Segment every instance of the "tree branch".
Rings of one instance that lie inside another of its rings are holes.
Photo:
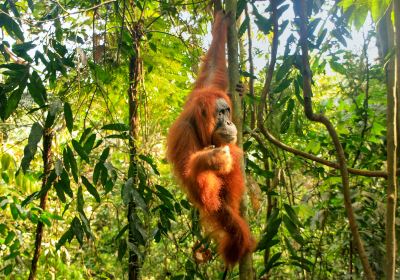
[[[302,52],[302,66],[303,86],[304,108],[305,113],[308,119],[314,122],[319,122],[325,126],[329,133],[335,146],[337,159],[342,179],[344,202],[353,238],[364,269],[365,275],[367,279],[376,279],[370,266],[367,255],[365,251],[364,246],[359,233],[358,227],[352,205],[349,184],[349,173],[347,167],[346,159],[343,148],[340,142],[339,138],[333,125],[327,117],[322,114],[314,114],[312,106],[312,97],[311,76],[311,72],[308,57],[308,19],[306,11],[307,9],[305,0],[301,0],[299,1],[294,1],[294,8],[296,16],[300,19],[299,23],[300,27],[299,33],[300,37],[300,45]]]
[[[310,154],[289,146],[275,138],[266,128],[265,126],[261,126],[260,129],[261,134],[270,142],[280,148],[293,154],[316,162],[330,167],[336,169],[341,169],[338,163],[323,159],[314,155]],[[386,171],[375,171],[365,170],[353,168],[348,167],[347,169],[349,173],[356,175],[364,176],[369,177],[374,177],[387,178],[387,174]],[[254,131],[245,131],[250,133],[252,137],[254,137],[256,141],[262,144],[264,143],[263,139]],[[400,174],[400,169],[398,169],[396,174]]]

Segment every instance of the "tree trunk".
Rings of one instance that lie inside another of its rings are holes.
[[[250,110],[250,129],[254,130],[256,125],[256,111],[254,88],[254,65],[252,51],[252,41],[251,28],[251,24],[249,21],[247,30],[248,44],[248,49],[249,71],[250,75],[249,82],[249,94],[252,99],[249,106]],[[250,18],[249,15],[247,3],[245,7],[245,12],[246,18]]]
[[[394,1],[395,17],[395,23],[396,29],[394,33],[391,17],[391,12],[393,7],[389,8],[384,16],[379,22],[377,26],[377,40],[380,58],[382,65],[385,65],[387,94],[387,184],[386,226],[386,254],[385,265],[386,279],[395,279],[396,256],[395,215],[397,197],[396,164],[399,159],[395,159],[398,155],[396,151],[399,139],[396,133],[396,128],[398,134],[400,129],[399,120],[399,114],[397,114],[399,107],[398,99],[400,92],[399,88],[400,82],[398,77],[399,73],[399,50],[400,42],[399,38],[400,34],[399,20],[398,16],[400,15],[399,6],[399,0]],[[395,58],[393,57],[386,63],[385,58],[395,46],[395,40],[396,38]]]
[[[140,56],[139,39],[135,38],[134,45],[134,54],[129,59],[129,85],[128,92],[129,114],[129,146],[130,158],[128,176],[129,178],[133,178],[133,183],[132,187],[135,188],[138,184],[136,154],[137,152],[136,145],[138,126],[138,87],[140,79],[140,73],[141,69],[140,64]],[[139,257],[136,252],[132,248],[132,246],[138,247],[138,245],[134,237],[132,227],[135,227],[134,221],[136,214],[136,204],[131,200],[128,205],[128,211],[127,215],[129,232],[128,235],[128,242],[132,245],[128,246],[129,250],[129,257],[128,274],[130,280],[135,280],[139,279],[139,274],[140,268],[139,261]]]
[[[228,29],[228,62],[229,84],[229,91],[232,97],[233,113],[233,121],[237,128],[237,143],[239,147],[243,147],[243,120],[241,99],[236,90],[236,87],[239,81],[238,48],[238,38],[235,18],[236,20],[237,0],[228,0],[225,2],[226,6],[226,10],[231,16],[231,22]],[[239,265],[240,280],[245,280],[254,279],[254,276],[252,264],[252,254],[250,253],[243,257]],[[242,200],[242,212],[245,213],[245,206]],[[242,158],[242,162],[243,176],[244,174],[244,162]]]
[[[43,151],[42,155],[43,163],[43,168],[42,189],[45,189],[51,169],[52,165],[52,152],[51,148],[53,135],[51,128],[45,128],[43,131]],[[31,264],[31,268],[30,273],[28,279],[32,280],[36,278],[37,266],[38,261],[40,256],[42,239],[43,237],[43,229],[44,225],[43,222],[39,221],[36,228],[35,245],[34,253]],[[46,210],[48,191],[45,191],[40,198],[40,206],[43,211]]]
[[[396,124],[397,120],[397,106],[396,89],[400,89],[400,70],[399,72],[400,62],[400,0],[394,0],[393,5],[395,17],[395,58],[391,58],[387,65],[387,76],[388,80],[387,95],[387,171],[388,175],[387,182],[387,194],[386,217],[386,279],[395,279],[396,259],[396,244],[395,223],[396,213],[397,191],[397,180],[396,176],[397,162],[397,128]]]

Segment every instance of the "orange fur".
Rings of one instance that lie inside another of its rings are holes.
[[[189,96],[181,114],[171,127],[169,133],[167,141],[167,158],[173,165],[174,172],[180,181],[190,200],[200,211],[202,223],[205,228],[218,243],[218,249],[226,264],[231,266],[237,263],[245,254],[250,252],[254,249],[255,243],[251,236],[248,225],[240,214],[240,202],[245,189],[243,174],[240,164],[242,153],[241,149],[234,144],[225,145],[221,147],[211,148],[213,132],[216,124],[215,116],[216,108],[216,100],[222,98],[231,106],[227,91],[227,82],[225,50],[228,17],[221,13],[217,13],[213,29],[213,41],[204,61],[194,89]]]

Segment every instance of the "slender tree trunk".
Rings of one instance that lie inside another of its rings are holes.
[[[266,178],[266,184],[268,193],[267,194],[267,203],[266,224],[267,224],[271,215],[273,210],[276,208],[276,204],[277,200],[271,194],[275,189],[279,183],[281,174],[280,168],[276,168],[274,171],[274,177],[272,181],[270,178]],[[267,267],[267,265],[270,259],[270,247],[269,247],[265,249],[263,258],[264,266],[265,267]],[[269,159],[266,153],[264,151],[264,167],[265,171],[271,171]],[[269,279],[269,274],[265,276]]]
[[[43,151],[42,155],[43,163],[43,168],[42,189],[46,188],[47,181],[52,167],[52,152],[51,148],[53,135],[51,128],[45,128],[43,131]],[[34,253],[31,264],[31,268],[30,273],[28,279],[32,280],[36,278],[37,266],[40,255],[41,250],[41,246],[43,235],[43,229],[44,225],[43,222],[39,221],[36,228],[35,245]],[[40,197],[40,206],[43,211],[46,210],[48,191],[47,191]]]
[[[395,225],[396,213],[397,191],[397,180],[396,176],[397,162],[397,110],[397,102],[396,93],[400,86],[400,17],[400,0],[394,0],[393,5],[395,17],[395,59],[391,58],[388,64],[388,77],[387,100],[387,171],[388,175],[387,182],[387,194],[386,217],[386,279],[390,280],[395,279],[396,259],[396,242]],[[394,65],[394,72],[392,69]]]
[[[130,158],[128,176],[133,179],[133,183],[132,187],[136,187],[138,183],[136,155],[137,151],[136,144],[138,128],[138,87],[140,79],[140,57],[139,38],[134,38],[134,54],[129,59],[129,87],[128,92],[129,114],[129,144]],[[128,211],[127,215],[129,232],[128,237],[128,242],[132,245],[128,246],[129,250],[129,257],[128,274],[130,280],[134,280],[139,279],[140,264],[139,263],[139,257],[136,252],[132,248],[132,246],[138,247],[138,245],[134,237],[133,229],[135,226],[136,206],[134,202],[130,201],[128,205]]]
[[[346,159],[343,148],[339,140],[338,136],[334,127],[328,118],[322,114],[314,114],[312,106],[311,72],[308,57],[308,20],[306,10],[306,1],[304,0],[294,2],[297,15],[300,19],[300,42],[302,53],[302,65],[303,85],[304,107],[305,113],[308,119],[312,121],[321,123],[325,126],[329,133],[335,146],[337,159],[340,167],[340,171],[342,179],[344,202],[347,215],[354,242],[357,249],[364,269],[365,277],[368,279],[375,279],[375,277],[368,260],[368,257],[365,251],[363,243],[360,236],[357,223],[351,201],[349,182],[349,173],[347,167]]]
[[[399,142],[398,134],[396,135],[396,128],[398,133],[400,128],[399,121],[399,113],[398,115],[399,105],[398,98],[400,93],[399,84],[399,50],[400,42],[399,37],[400,33],[399,20],[400,13],[399,8],[399,1],[395,0],[393,6],[387,10],[385,15],[379,22],[377,26],[377,40],[380,58],[382,65],[385,65],[387,94],[387,185],[386,225],[386,254],[385,265],[386,279],[395,279],[396,257],[395,217],[396,204],[397,200],[397,178],[395,174],[396,166],[398,159],[398,151],[396,152],[397,146]],[[386,63],[385,59],[389,53],[395,46],[395,58],[393,57]],[[395,14],[395,25],[396,29],[394,34],[391,18],[391,14],[393,7]]]
[[[256,115],[257,119],[257,126],[264,135],[266,135],[267,130],[264,124],[264,112],[270,109],[269,102],[270,98],[269,98],[272,80],[276,62],[277,52],[278,47],[279,43],[279,35],[278,28],[279,30],[277,11],[277,4],[276,0],[271,0],[271,17],[273,33],[271,51],[270,59],[267,71],[264,85],[261,93],[260,102],[258,106],[258,110]],[[273,209],[276,205],[276,200],[272,196],[268,194],[267,197],[268,204],[267,207],[267,216],[266,214],[267,223]],[[279,181],[279,169],[275,169],[275,175],[273,181],[271,185],[269,178],[267,181],[268,191],[274,189]],[[269,248],[264,251],[264,267],[267,267],[270,255],[270,250]],[[265,164],[266,171],[269,166],[268,159],[266,159]],[[249,60],[250,60],[252,64],[252,56],[249,56]],[[258,138],[256,135],[252,135],[257,139]],[[266,275],[267,279],[269,278],[269,275]],[[264,156],[266,157],[266,153]],[[249,36],[250,39],[250,33]]]
[[[239,81],[238,48],[238,37],[235,18],[236,20],[237,0],[226,0],[225,5],[226,11],[230,13],[231,17],[231,22],[228,28],[228,62],[229,84],[229,90],[232,96],[233,112],[233,121],[238,129],[237,138],[237,143],[240,148],[243,144],[243,124],[242,105],[240,96],[236,91],[236,87]],[[252,254],[250,253],[243,257],[239,265],[240,280],[248,280],[254,278],[252,263]],[[245,206],[242,200],[242,212],[245,212]],[[242,158],[242,168],[244,171],[244,163]]]
[[[249,69],[250,76],[249,81],[249,94],[251,98],[252,96],[252,100],[249,107],[250,109],[250,129],[254,129],[256,125],[256,108],[254,98],[255,94],[254,93],[254,65],[252,51],[252,41],[251,24],[249,20],[247,31],[248,43],[248,47]],[[246,19],[250,17],[249,16],[248,7],[246,3],[245,10]]]
[[[242,146],[243,142],[243,129],[242,106],[241,99],[239,95],[236,91],[236,87],[239,81],[239,68],[238,59],[239,55],[238,50],[238,36],[236,26],[236,18],[237,0],[228,0],[225,2],[226,6],[226,11],[231,13],[231,23],[228,28],[228,43],[227,47],[228,51],[228,63],[229,85],[229,92],[231,93],[231,97],[234,109],[233,112],[233,120],[236,126],[238,131],[237,140],[239,146]]]

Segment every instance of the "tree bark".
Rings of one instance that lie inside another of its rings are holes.
[[[249,81],[249,94],[251,98],[252,96],[252,100],[250,103],[250,129],[254,129],[256,125],[256,108],[254,99],[255,95],[254,90],[254,65],[252,51],[252,40],[251,25],[250,20],[247,27],[248,47],[249,69],[250,76]],[[246,20],[249,16],[248,7],[246,3],[245,10]]]
[[[43,150],[42,154],[43,164],[43,168],[42,189],[45,189],[47,184],[48,179],[52,166],[52,152],[51,148],[53,135],[51,128],[45,128],[43,131]],[[32,259],[30,273],[28,279],[32,280],[36,278],[37,266],[41,251],[41,246],[43,235],[43,230],[44,226],[43,222],[39,221],[36,228],[35,245],[34,254]],[[43,211],[46,210],[48,191],[45,191],[40,198],[40,207]]]
[[[225,5],[227,13],[230,13],[231,19],[228,29],[228,63],[229,85],[229,91],[231,94],[233,109],[233,121],[237,128],[237,145],[242,148],[243,144],[243,120],[241,99],[236,90],[236,87],[239,81],[238,48],[238,37],[235,18],[236,20],[237,0],[226,0]],[[254,276],[252,260],[252,254],[250,253],[243,257],[239,265],[239,276],[241,280],[245,280],[254,279]],[[244,163],[243,158],[241,163],[244,176]],[[244,212],[245,205],[242,200],[242,212]]]
[[[390,60],[387,64],[387,78],[388,82],[387,89],[387,171],[388,175],[387,180],[387,194],[386,217],[386,279],[395,279],[396,259],[396,238],[395,225],[396,213],[397,191],[397,179],[396,175],[397,163],[397,110],[397,98],[396,93],[400,87],[400,70],[399,72],[400,63],[400,0],[393,0],[393,6],[395,17],[395,57],[390,59]]]
[[[137,151],[136,143],[138,127],[138,87],[140,79],[141,70],[140,63],[140,57],[139,38],[134,38],[134,54],[129,59],[129,85],[128,92],[129,114],[129,146],[130,158],[128,176],[129,178],[133,178],[133,183],[132,187],[136,187],[138,184],[136,155]],[[139,257],[133,249],[128,246],[129,250],[129,255],[128,274],[130,280],[135,280],[139,279],[140,266],[139,261]],[[139,246],[135,240],[132,228],[134,225],[136,206],[134,202],[130,201],[128,205],[128,211],[127,216],[129,233],[128,231],[128,242],[137,247]]]
[[[352,205],[349,184],[349,175],[344,151],[334,127],[328,118],[321,114],[314,114],[312,107],[312,99],[311,72],[308,57],[308,20],[306,10],[306,0],[302,0],[295,3],[295,11],[300,19],[300,44],[302,52],[302,64],[303,86],[304,108],[307,118],[314,122],[318,122],[324,125],[328,131],[334,144],[336,151],[337,160],[339,164],[343,187],[343,192],[345,207],[349,221],[349,223],[353,238],[355,244],[363,266],[366,279],[376,279],[370,266],[367,255],[365,251],[364,246],[359,233],[358,227]]]

